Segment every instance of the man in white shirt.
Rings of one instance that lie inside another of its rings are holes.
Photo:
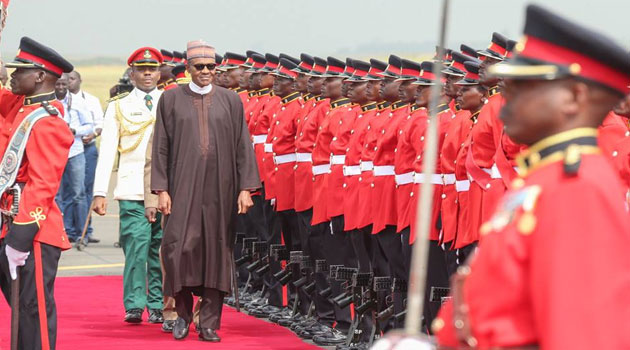
[[[94,123],[94,131],[87,135],[83,136],[85,163],[85,186],[86,200],[88,208],[91,204],[93,195],[93,189],[96,165],[98,158],[98,151],[95,139],[101,134],[103,126],[103,111],[100,102],[98,98],[80,89],[82,80],[79,72],[76,70],[68,74],[68,88],[74,101],[80,101],[85,106],[92,116]],[[101,241],[93,237],[93,230],[90,222],[87,232],[88,243],[97,243]]]
[[[126,313],[124,322],[141,323],[144,309],[148,309],[150,323],[163,323],[162,310],[163,306],[162,277],[159,255],[162,233],[159,215],[154,223],[149,223],[144,216],[144,171],[146,151],[156,119],[157,104],[162,92],[156,88],[160,76],[159,67],[163,60],[159,51],[153,48],[145,47],[135,51],[128,60],[128,64],[132,69],[130,76],[135,83],[135,89],[110,101],[104,117],[100,148],[100,154],[96,168],[96,174],[94,186],[94,211],[101,216],[106,214],[106,197],[116,156],[119,153],[119,164],[114,199],[119,200],[120,216],[120,241],[125,257],[125,264],[123,276],[123,300]]]
[[[65,109],[64,119],[69,126],[74,136],[74,142],[71,147],[68,157],[68,161],[65,167],[60,188],[57,197],[57,201],[63,213],[64,225],[70,242],[74,242],[79,239],[82,233],[82,229],[87,218],[88,212],[85,196],[85,161],[82,137],[93,132],[93,123],[91,115],[83,106],[79,101],[74,101],[71,94],[68,91],[68,78],[67,74],[63,74],[57,81],[55,85],[55,92],[57,99],[61,101]]]

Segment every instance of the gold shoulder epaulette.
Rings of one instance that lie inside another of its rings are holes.
[[[109,102],[107,103],[118,100],[124,97],[125,97],[131,93],[129,92],[124,92],[122,93],[117,95],[113,97],[106,101]]]

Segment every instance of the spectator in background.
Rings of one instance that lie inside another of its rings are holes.
[[[70,242],[75,242],[80,238],[88,213],[85,188],[86,159],[84,155],[84,147],[82,137],[94,133],[94,124],[90,113],[80,100],[74,100],[73,95],[68,92],[68,74],[63,74],[57,81],[55,85],[55,94],[58,100],[64,105],[64,119],[69,126],[74,136],[74,141],[70,149],[60,188],[60,192],[57,197],[57,203],[61,202],[60,206],[62,210],[65,229]]]
[[[75,70],[68,74],[68,88],[74,101],[80,101],[91,115],[94,125],[94,131],[87,135],[83,136],[82,140],[84,145],[85,167],[85,190],[87,207],[89,208],[92,201],[94,180],[97,160],[98,160],[98,152],[95,139],[101,134],[103,123],[103,111],[100,102],[98,98],[80,89],[82,81],[80,73]],[[87,235],[89,243],[100,243],[99,239],[93,237],[93,230],[90,223],[88,227]]]

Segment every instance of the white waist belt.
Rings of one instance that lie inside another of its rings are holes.
[[[432,184],[440,185],[443,184],[442,179],[442,175],[440,174],[431,174],[429,178],[428,182]],[[418,184],[426,182],[424,174],[420,173],[415,173],[414,176],[414,183]]]
[[[373,175],[376,176],[394,176],[395,174],[395,169],[393,165],[387,165],[385,166],[374,166],[373,169]]]
[[[254,135],[253,138],[253,142],[254,144],[258,144],[265,143],[266,139],[267,139],[267,135],[266,134],[264,135]]]
[[[361,170],[359,165],[354,165],[356,166],[344,166],[343,170],[344,174],[344,176],[352,176],[359,175],[361,174]]]
[[[365,171],[372,171],[374,167],[372,161],[366,161],[360,163],[360,169],[362,172]]]
[[[296,160],[296,154],[294,153],[290,153],[292,154],[287,154],[278,156],[274,156],[274,160],[275,164],[283,164],[293,162],[297,161]]]
[[[396,184],[400,186],[400,185],[404,185],[408,184],[413,183],[414,179],[414,172],[407,172],[409,173],[400,174],[396,174],[395,177]]]
[[[345,162],[345,155],[332,155],[331,158],[331,164],[334,165],[343,165]]]
[[[312,154],[310,153],[296,153],[296,158],[297,162],[312,162]]]
[[[273,145],[268,143],[265,143],[264,146],[264,152],[268,153],[272,153],[273,151]]]
[[[482,170],[488,174],[489,174],[492,179],[500,179],[501,177],[501,175],[495,163],[491,168],[482,168]]]
[[[457,180],[455,184],[456,190],[458,192],[464,192],[469,191],[470,185],[470,181],[468,180]]]
[[[321,165],[313,166],[312,168],[312,172],[314,176],[315,176],[328,173],[330,172],[330,164],[323,164]]]
[[[492,179],[498,179],[502,178],[502,177],[496,164],[496,162],[490,169],[486,168],[483,168],[481,169],[490,175]],[[514,167],[515,172],[516,171],[518,167]]]
[[[456,179],[455,174],[442,174],[443,179],[443,183],[446,185],[451,185],[456,183]]]

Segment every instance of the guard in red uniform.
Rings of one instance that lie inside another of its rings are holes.
[[[57,319],[53,290],[61,251],[71,248],[64,229],[61,213],[54,200],[74,137],[63,119],[63,107],[55,98],[54,89],[56,81],[62,74],[72,72],[73,66],[55,51],[27,37],[22,37],[17,57],[7,67],[16,69],[11,75],[11,86],[13,94],[2,97],[4,124],[0,137],[0,149],[4,155],[0,170],[1,207],[3,224],[0,254],[0,287],[8,302],[11,297],[11,281],[20,276],[20,300],[18,349],[54,349],[56,342]]]
[[[486,87],[480,84],[479,72],[480,66],[480,60],[472,59],[464,63],[466,74],[461,80],[455,83],[459,88],[457,100],[459,105],[463,111],[468,111],[468,117],[461,121],[461,134],[462,144],[457,154],[455,166],[455,174],[456,180],[455,187],[457,194],[457,205],[458,216],[457,229],[454,243],[450,246],[456,253],[454,265],[452,260],[447,260],[449,267],[449,275],[453,274],[453,268],[464,263],[476,247],[478,237],[475,233],[477,229],[472,230],[469,221],[469,209],[468,211],[470,181],[468,175],[465,162],[471,142],[471,132],[475,126],[481,109],[487,99],[487,91]]]
[[[295,190],[295,209],[297,213],[300,239],[303,244],[302,248],[312,261],[325,260],[323,240],[325,232],[322,224],[315,230],[311,225],[313,214],[313,187],[315,178],[313,171],[313,151],[320,126],[330,109],[330,100],[322,95],[322,87],[325,79],[322,75],[326,72],[327,60],[314,56],[311,70],[305,74],[308,78],[307,86],[308,92],[311,97],[305,104],[309,106],[304,109],[310,109],[309,113],[298,118],[297,132],[295,144],[296,148]],[[315,306],[316,322],[305,324],[295,333],[304,338],[312,338],[315,333],[330,329],[335,322],[335,315],[332,302],[328,298],[320,296],[320,292],[330,288],[327,277],[323,272],[313,274],[316,285],[316,289],[312,296]],[[308,63],[302,61],[299,67],[305,68]]]
[[[406,260],[409,265],[411,258],[411,246],[415,241],[417,205],[418,199],[421,195],[421,187],[424,182],[430,182],[434,187],[429,239],[429,256],[427,280],[427,286],[425,290],[425,303],[424,314],[425,322],[430,322],[437,314],[439,307],[439,301],[430,301],[431,288],[448,286],[448,279],[445,254],[439,244],[441,229],[440,213],[444,182],[439,155],[436,161],[436,174],[426,179],[423,174],[423,156],[426,150],[425,134],[429,124],[419,119],[420,125],[415,127],[410,134],[411,139],[416,148],[416,156],[413,163],[414,177],[414,194],[411,198],[409,219],[410,225],[409,235],[403,231],[403,246]],[[435,73],[438,69],[443,70],[442,62],[430,62],[424,61],[422,65],[422,73],[420,78],[413,83],[419,86],[416,96],[416,104],[423,107],[429,107],[431,90],[432,86],[437,83]],[[426,112],[430,115],[434,115],[438,125],[438,151],[442,147],[450,123],[453,119],[454,114],[449,106],[449,97],[444,94],[442,90],[435,110]]]
[[[248,91],[240,87],[239,81],[245,70],[243,66],[247,58],[242,55],[230,52],[226,52],[220,66],[220,70],[224,72],[222,76],[224,87],[228,88],[236,92],[239,96],[244,106],[246,105],[248,98]]]
[[[331,166],[331,144],[339,127],[339,123],[351,104],[350,100],[342,96],[342,81],[346,78],[342,74],[346,65],[341,61],[333,57],[327,57],[327,71],[322,75],[325,79],[322,91],[323,96],[330,99],[330,108],[319,127],[315,146],[313,150],[313,166],[314,188],[312,230],[313,234],[323,238],[325,259],[329,265],[343,265],[349,267],[353,267],[355,263],[351,244],[348,236],[344,230],[332,230],[328,208],[329,198],[329,178]],[[335,311],[336,327],[312,338],[319,345],[333,345],[343,343],[345,339],[345,333],[349,328],[351,320],[349,307],[341,309],[335,305]],[[331,281],[332,296],[336,296],[342,294],[342,287],[340,281]]]
[[[372,193],[373,171],[373,165],[376,143],[380,135],[378,132],[379,128],[387,119],[385,112],[388,108],[390,103],[383,99],[380,94],[383,78],[381,74],[387,69],[388,63],[375,59],[371,59],[369,71],[363,79],[368,81],[366,89],[366,96],[368,100],[376,102],[376,109],[372,111],[373,115],[368,122],[364,131],[355,129],[355,132],[364,132],[363,141],[359,140],[361,148],[359,164],[360,176],[358,186],[358,198],[363,199],[359,201],[354,210],[357,216],[356,223],[356,231],[351,234],[351,238],[360,269],[365,272],[370,265],[374,258],[371,241],[373,240],[372,230],[373,214],[373,207],[379,203],[371,200]]]
[[[270,88],[273,86],[275,76],[271,73],[275,72],[279,64],[279,57],[272,54],[267,54],[263,57],[253,54],[254,64],[252,68],[253,72],[251,78],[260,89],[258,103],[253,111],[249,126],[252,131],[254,147],[263,183],[263,189],[260,200],[263,201],[263,210],[267,225],[266,235],[261,240],[270,244],[281,244],[281,226],[275,208],[274,180],[272,176],[275,168],[273,156],[273,146],[269,137],[269,132],[273,115],[282,108],[281,98],[274,95]],[[280,262],[271,262],[269,272],[264,277],[267,293],[267,304],[260,305],[249,313],[262,317],[268,316],[272,313],[280,311],[284,306],[282,290],[282,286],[271,276],[281,270]]]
[[[402,123],[406,122],[410,114],[409,99],[404,101],[400,99],[400,88],[403,81],[403,74],[402,59],[394,55],[390,55],[388,68],[381,74],[384,78],[381,93],[381,97],[391,102],[389,113],[385,114],[376,132],[378,136],[374,150],[372,192],[371,200],[379,205],[373,206],[373,214],[374,220],[372,230],[373,235],[374,265],[374,276],[392,278],[394,293],[394,313],[403,311],[403,298],[407,277],[401,239],[396,230],[397,218],[396,186],[394,160],[396,151],[397,139]],[[410,80],[414,73],[409,60],[405,67],[404,80]],[[397,327],[396,323],[392,322],[387,327]]]
[[[170,89],[176,85],[172,85],[175,81],[174,76],[172,72],[172,68],[176,65],[173,60],[173,56],[171,52],[162,48],[160,51],[164,59],[160,67],[160,79],[158,82],[157,88],[161,90],[166,90]]]
[[[452,303],[447,301],[433,326],[441,345],[462,346],[484,349],[528,348],[545,350],[556,349],[630,349],[630,333],[625,331],[630,313],[630,261],[627,257],[627,248],[630,244],[630,223],[616,172],[597,146],[597,129],[613,106],[627,93],[630,79],[630,55],[611,40],[535,5],[527,7],[524,38],[516,45],[517,56],[508,63],[494,66],[487,71],[504,78],[506,104],[501,115],[507,134],[515,141],[529,146],[529,150],[518,159],[522,179],[515,180],[501,201],[490,221],[484,224],[479,249],[467,266],[460,267],[452,285]]]
[[[491,45],[486,49],[478,51],[479,56],[483,61],[480,68],[480,82],[489,89],[488,101],[479,114],[476,124],[471,133],[471,143],[466,161],[466,165],[471,183],[469,191],[469,223],[472,236],[478,237],[478,230],[482,222],[488,219],[505,189],[501,174],[494,162],[502,132],[502,124],[498,117],[504,101],[499,91],[498,78],[489,76],[486,72],[487,68],[494,64],[503,61],[507,53],[507,38],[498,33],[493,33]]]
[[[441,216],[442,230],[441,241],[446,249],[445,253],[449,276],[453,273],[457,265],[457,256],[453,246],[456,235],[459,216],[460,214],[455,172],[457,164],[457,155],[463,144],[467,133],[462,133],[462,127],[469,121],[470,112],[461,108],[457,101],[460,85],[454,84],[466,75],[464,63],[472,57],[456,51],[452,53],[453,63],[441,72],[447,77],[443,92],[452,102],[454,117],[450,123],[439,155],[444,182],[441,199]]]

